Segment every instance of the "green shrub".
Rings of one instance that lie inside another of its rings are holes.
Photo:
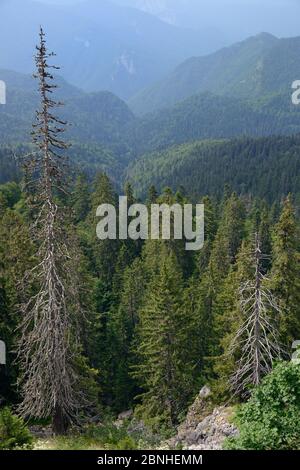
[[[137,444],[133,438],[129,436],[126,436],[126,437],[120,440],[116,445],[115,449],[118,450],[136,450],[137,448]]]
[[[33,446],[33,438],[29,431],[25,425],[22,419],[12,414],[8,408],[5,408],[0,411],[0,450],[27,449],[31,449]]]
[[[296,450],[300,449],[300,430],[299,426],[300,418],[300,365],[292,363],[279,363],[272,372],[263,380],[261,385],[255,389],[252,396],[248,402],[240,407],[236,414],[235,421],[239,429],[239,436],[227,439],[225,446],[226,449],[258,450]]]
[[[117,426],[112,423],[108,422],[101,426],[97,426],[90,427],[88,431],[86,432],[86,436],[101,444],[105,449],[114,450],[132,450],[137,449],[137,444],[134,438],[128,435],[127,428],[125,424],[121,426]]]

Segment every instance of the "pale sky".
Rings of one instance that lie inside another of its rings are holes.
[[[111,2],[126,6],[137,7],[175,25],[197,29],[213,28],[224,33],[228,38],[234,41],[261,32],[268,32],[280,37],[300,36],[300,0],[107,0]],[[84,2],[88,4],[89,0],[35,0],[40,2],[61,5],[70,5]],[[98,3],[106,0],[92,0]]]

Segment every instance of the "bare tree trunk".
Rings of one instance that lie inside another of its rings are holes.
[[[62,410],[59,406],[56,406],[54,411],[52,423],[52,430],[55,435],[65,435],[67,432],[69,425],[69,423],[64,414]]]

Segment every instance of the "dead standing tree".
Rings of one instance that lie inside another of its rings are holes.
[[[240,300],[240,307],[244,320],[241,326],[237,332],[231,344],[230,353],[234,355],[237,353],[241,356],[237,363],[237,368],[230,378],[231,385],[235,394],[245,397],[249,395],[251,387],[259,385],[263,377],[271,371],[274,360],[280,359],[281,351],[277,338],[277,332],[273,322],[274,318],[274,311],[277,317],[280,313],[278,306],[272,294],[266,287],[266,278],[263,274],[262,261],[266,258],[261,251],[261,245],[258,234],[255,234],[254,248],[251,254],[254,275],[252,279],[242,283],[239,290]]]
[[[76,314],[80,310],[73,283],[71,244],[66,225],[64,221],[65,211],[59,200],[59,194],[65,190],[63,151],[68,147],[60,138],[60,134],[64,132],[66,123],[54,116],[51,110],[61,104],[50,98],[56,85],[52,83],[53,77],[49,70],[59,68],[48,64],[48,59],[55,54],[47,52],[45,35],[41,27],[40,32],[40,41],[35,58],[37,71],[35,77],[39,80],[40,108],[37,112],[32,134],[36,152],[26,157],[25,166],[26,174],[31,178],[27,186],[34,222],[32,226],[32,235],[37,247],[37,264],[26,276],[26,281],[35,283],[36,292],[22,307],[23,319],[21,323],[21,334],[18,353],[21,370],[21,381],[23,400],[18,409],[24,417],[52,417],[54,433],[63,434],[70,423],[77,418],[81,398],[76,389],[76,383],[78,379],[76,368],[76,359],[79,348],[76,336]]]

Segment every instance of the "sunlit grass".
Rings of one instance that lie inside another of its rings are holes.
[[[55,438],[41,439],[37,440],[34,446],[34,450],[103,450],[105,447],[101,443],[91,439],[84,437],[75,437],[71,436],[69,437],[59,437]]]

